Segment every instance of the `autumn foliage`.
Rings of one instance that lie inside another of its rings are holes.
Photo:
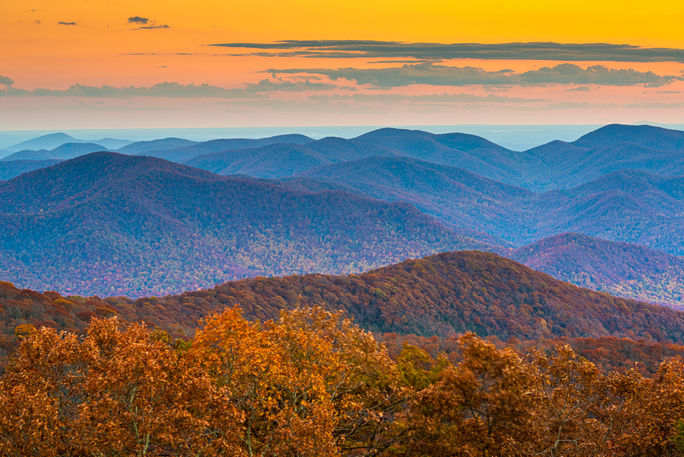
[[[456,340],[457,350],[450,358],[407,345],[395,359],[368,333],[340,315],[312,307],[284,312],[279,319],[260,323],[247,321],[236,307],[209,318],[190,341],[169,338],[167,333],[138,324],[124,324],[116,318],[93,319],[84,335],[48,328],[24,329],[19,347],[0,380],[0,455],[19,456],[360,456],[676,456],[681,448],[684,417],[684,362],[676,357],[663,362],[655,375],[647,378],[634,369],[605,373],[565,345],[548,352],[535,350],[522,354],[510,347],[498,347],[469,333]]]

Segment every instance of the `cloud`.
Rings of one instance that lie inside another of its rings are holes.
[[[501,96],[493,94],[484,95],[464,94],[450,94],[446,93],[438,94],[412,95],[392,93],[355,93],[351,94],[319,94],[309,96],[309,100],[324,101],[351,101],[364,103],[385,104],[401,102],[420,103],[435,105],[474,103],[492,103],[501,104],[509,103],[513,104],[549,102],[545,99],[525,98]]]
[[[134,30],[140,30],[161,29],[165,29],[172,28],[167,24],[160,24],[156,21],[146,17],[137,16],[133,16],[128,18],[128,24],[138,25],[138,27],[135,27]]]
[[[170,26],[166,24],[162,24],[164,25],[158,25],[142,26],[137,28],[137,30],[148,29],[166,29],[170,28]]]
[[[10,77],[2,75],[0,75],[0,84],[3,85],[8,86],[8,87],[13,85],[14,83],[14,82]]]
[[[390,41],[347,40],[284,40],[271,43],[230,42],[208,44],[214,46],[236,49],[245,49],[238,55],[283,56],[292,56],[338,58],[409,58],[423,60],[471,59],[585,61],[656,62],[670,61],[684,63],[684,49],[672,48],[650,48],[624,44],[592,43],[579,44],[547,42],[521,42],[492,44],[474,43],[409,43]]]
[[[421,84],[443,86],[460,86],[477,85],[506,86],[511,85],[534,86],[556,84],[589,84],[613,86],[622,86],[645,85],[652,87],[662,86],[678,80],[684,80],[682,76],[663,76],[650,72],[643,72],[631,69],[611,69],[598,65],[585,68],[572,64],[560,64],[553,67],[546,67],[521,73],[517,73],[511,70],[490,71],[475,67],[453,67],[429,63],[409,64],[398,67],[374,68],[308,69],[272,69],[267,72],[277,75],[281,74],[312,75],[326,76],[334,80],[341,79],[354,81],[359,84],[365,84],[381,88],[389,88]]]
[[[116,98],[149,97],[186,98],[230,98],[234,99],[245,98],[257,98],[262,97],[269,93],[281,91],[309,91],[324,90],[337,87],[331,84],[303,80],[299,81],[286,81],[265,79],[257,83],[247,84],[243,87],[230,89],[204,84],[197,85],[193,84],[184,85],[176,82],[165,82],[150,86],[137,86],[117,87],[105,85],[101,86],[92,86],[75,84],[66,89],[43,89],[27,90],[8,87],[12,84],[6,84],[8,88],[0,91],[0,96],[42,96],[65,97]],[[0,85],[4,79],[0,75]],[[12,81],[8,77],[6,81]]]
[[[298,81],[289,81],[278,79],[275,80],[265,79],[253,84],[247,84],[244,90],[255,92],[288,91],[294,91],[325,90],[338,87],[333,84],[319,82],[315,81],[313,82],[307,79]]]
[[[138,16],[133,16],[128,18],[128,23],[141,24],[146,24],[149,22],[149,18],[142,17]]]
[[[78,24],[75,22],[60,21],[56,23],[59,25],[70,26],[75,26]]]

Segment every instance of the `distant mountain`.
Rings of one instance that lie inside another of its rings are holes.
[[[538,216],[537,228],[540,235],[549,236],[566,232],[577,232],[609,240],[640,244],[676,255],[684,255],[684,202],[684,176],[664,177],[636,171],[621,171],[565,191],[556,191],[543,194],[537,206]]]
[[[497,181],[518,185],[527,179],[528,174],[544,166],[540,158],[528,152],[518,152],[507,149],[478,136],[458,133],[444,134],[434,134],[422,131],[385,128],[370,132],[355,138],[354,141],[375,145],[392,150],[395,155],[399,155],[443,165],[456,166]]]
[[[538,157],[545,163],[546,167],[522,185],[533,190],[546,190],[573,187],[611,173],[623,170],[633,170],[665,175],[684,175],[684,132],[649,126],[610,125],[590,133],[571,143],[555,141],[527,151]]]
[[[56,160],[50,150],[21,150],[23,151],[14,152],[3,158],[0,161],[35,161]]]
[[[179,163],[184,163],[196,157],[208,154],[239,149],[247,149],[279,143],[303,144],[312,141],[309,137],[298,134],[289,134],[257,139],[238,138],[219,139],[197,142],[172,138],[161,140],[135,143],[119,150],[121,153],[152,156]]]
[[[197,157],[209,154],[240,149],[249,149],[279,143],[284,143],[300,145],[313,141],[309,137],[297,134],[289,134],[257,139],[247,139],[243,138],[225,139],[219,139],[195,143],[191,145],[177,148],[159,149],[146,152],[146,155],[152,156],[180,163],[185,163]]]
[[[579,146],[589,147],[606,146],[613,146],[619,144],[633,144],[660,150],[684,152],[684,132],[677,130],[668,129],[646,125],[628,125],[612,124],[600,128],[583,136],[573,143]]]
[[[453,227],[484,232],[513,244],[527,244],[546,237],[567,232],[578,232],[607,239],[642,244],[677,255],[684,254],[684,177],[662,177],[634,171],[618,172],[571,189],[538,194],[481,177],[465,170],[401,157],[366,159],[327,166],[305,172],[300,176],[326,181],[353,189],[357,192],[386,201],[405,201],[434,216]]]
[[[195,144],[197,143],[190,140],[178,138],[165,138],[163,139],[158,139],[154,140],[133,142],[118,149],[117,151],[124,154],[133,155],[147,155],[149,152],[162,149],[172,149],[184,147]]]
[[[337,163],[373,157],[384,157],[397,156],[398,152],[389,146],[366,143],[353,139],[349,140],[337,137],[328,137],[305,144],[306,146],[326,156],[332,162]]]
[[[139,296],[205,287],[226,280],[262,274],[290,274],[316,271],[341,273],[359,271],[404,259],[439,251],[469,248],[489,248],[488,244],[474,239],[446,226],[405,203],[392,204],[339,191],[298,192],[277,183],[241,177],[223,177],[204,171],[153,158],[128,156],[112,153],[94,153],[22,175],[0,186],[0,255],[4,260],[8,280],[37,289],[54,289],[68,293],[110,295],[127,294]]]
[[[187,164],[219,173],[241,173],[261,177],[286,177],[288,173],[276,171],[279,164],[286,170],[300,170],[307,166],[333,164],[373,157],[406,157],[441,165],[454,166],[497,181],[539,192],[574,187],[620,170],[633,170],[665,175],[684,175],[684,149],[680,146],[684,139],[684,132],[647,126],[612,125],[596,130],[571,143],[556,141],[522,152],[509,150],[478,136],[456,133],[438,135],[423,131],[386,128],[373,131],[352,139],[330,138],[307,142],[285,141],[286,137],[276,137],[283,145],[262,150],[254,143],[248,145],[240,140],[217,140],[175,150],[157,151],[157,155],[169,159]],[[242,162],[251,156],[259,156],[261,160],[270,164],[262,168],[256,165],[243,166]],[[199,154],[200,149],[205,150],[206,154]],[[236,150],[245,150],[241,155]],[[303,160],[304,155],[310,160]]]
[[[321,140],[302,143],[276,143],[244,149],[229,149],[198,156],[185,162],[188,165],[225,175],[234,174],[243,174],[256,177],[269,178],[280,178],[292,176],[320,166],[368,157],[379,156],[390,156],[395,155],[390,150],[345,139],[328,137]]]
[[[532,207],[537,196],[530,191],[491,180],[459,168],[444,166],[405,157],[374,157],[315,169],[302,174],[302,176],[346,186],[371,197],[389,201],[405,201],[453,226],[484,232],[515,243],[529,232],[533,224],[534,211]]]
[[[5,161],[26,160],[64,160],[95,152],[108,150],[104,146],[94,143],[65,143],[49,151],[45,150],[31,151],[33,150],[25,150],[14,153],[1,160]]]
[[[109,150],[116,150],[132,143],[132,141],[123,139],[111,138],[103,138],[94,142],[103,146]]]
[[[59,160],[12,160],[8,161],[0,161],[0,180],[8,180],[27,172],[53,165],[59,162]]]
[[[231,150],[200,156],[188,161],[187,165],[203,169],[224,175],[239,174],[263,178],[272,178],[289,177],[316,167],[332,163],[322,154],[305,146],[287,143],[264,146],[258,148]]]
[[[532,244],[515,250],[510,257],[535,269],[544,272],[562,280],[595,290],[607,292],[614,295],[677,307],[684,309],[684,257],[674,256],[634,244],[612,242],[574,233],[567,233],[541,240]]]
[[[24,150],[51,150],[65,143],[79,141],[69,135],[62,133],[53,133],[34,138],[11,146],[5,149],[10,152],[16,152]]]
[[[474,135],[458,134],[437,135],[417,130],[380,129],[349,140],[341,138],[331,137],[305,143],[285,143],[257,148],[223,150],[210,154],[197,156],[184,163],[221,174],[239,173],[259,177],[285,177],[319,166],[374,157],[408,157],[431,162],[437,164],[456,165],[478,174],[505,182],[520,182],[528,172],[525,167],[534,168],[542,165],[541,160],[528,153],[511,151]]]

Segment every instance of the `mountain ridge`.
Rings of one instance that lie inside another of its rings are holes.
[[[461,248],[488,248],[487,244],[447,227],[405,203],[394,204],[340,191],[310,192],[295,191],[275,182],[242,177],[225,177],[155,158],[130,156],[101,151],[22,175],[0,185],[0,252],[16,272],[34,270],[34,275],[5,278],[26,287],[58,289],[64,292],[108,295],[125,293],[142,295],[207,286],[226,280],[266,273],[277,274],[313,271],[343,272],[358,271],[416,255]]]

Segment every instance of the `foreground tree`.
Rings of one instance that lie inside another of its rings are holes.
[[[456,365],[447,365],[435,383],[418,394],[413,403],[412,413],[405,419],[414,426],[406,441],[404,452],[409,455],[442,456],[505,456],[528,455],[535,440],[536,405],[539,400],[537,387],[538,375],[532,366],[525,364],[522,358],[509,349],[499,350],[492,344],[479,339],[472,334],[466,334],[459,339],[462,360]]]
[[[270,321],[262,325],[248,322],[241,317],[238,309],[232,309],[211,318],[195,337],[192,352],[204,360],[217,383],[226,389],[229,400],[245,417],[241,439],[248,455],[315,456],[336,455],[342,451],[373,455],[389,446],[392,413],[399,408],[404,398],[404,392],[399,386],[398,373],[386,352],[369,333],[362,330],[340,315],[314,308],[283,313],[278,321]]]
[[[0,379],[0,456],[188,456],[271,457],[346,456],[579,457],[681,456],[684,424],[684,363],[677,358],[664,362],[653,377],[645,377],[635,369],[605,374],[564,345],[549,353],[532,352],[524,356],[467,333],[454,341],[457,348],[451,359],[407,345],[393,361],[381,344],[342,315],[311,308],[284,312],[278,320],[258,323],[245,320],[235,308],[209,318],[191,341],[174,341],[163,332],[150,330],[141,324],[122,324],[116,318],[93,320],[84,335],[33,327],[20,332],[21,344]]]
[[[234,429],[239,419],[238,412],[222,401],[222,393],[205,373],[192,364],[190,359],[139,324],[123,328],[116,319],[93,320],[86,336],[82,340],[72,334],[44,328],[25,338],[2,380],[0,410],[0,449],[4,455],[68,456],[93,455],[109,456],[132,455],[216,455],[219,450],[225,454],[235,455],[235,439],[224,430]]]

